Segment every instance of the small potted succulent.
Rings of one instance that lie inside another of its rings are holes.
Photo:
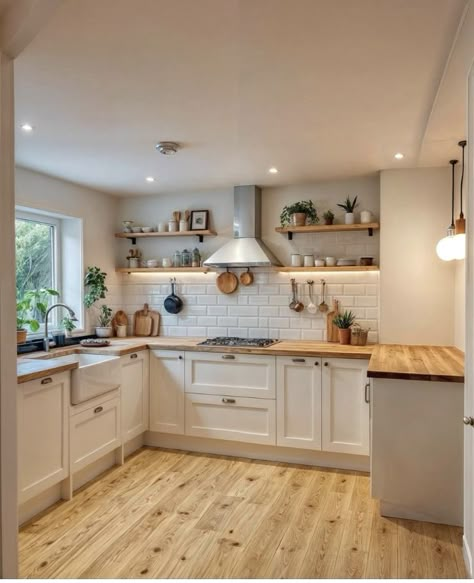
[[[309,201],[302,201],[285,206],[282,211],[280,217],[281,226],[284,227],[289,225],[294,226],[303,226],[307,224],[317,224],[319,220],[316,209],[312,201],[308,200]]]
[[[345,345],[350,344],[351,338],[351,327],[355,320],[355,315],[350,311],[346,311],[342,314],[338,314],[333,320],[333,323],[338,327],[339,337],[339,343]]]
[[[325,225],[332,225],[335,217],[334,213],[331,210],[327,210],[323,215]]]
[[[76,326],[73,320],[69,316],[65,316],[61,321],[62,328],[64,329],[66,333],[66,337],[71,337],[73,331],[76,327]]]
[[[111,325],[112,317],[112,311],[109,307],[104,304],[100,307],[99,311],[98,320],[98,325],[96,328],[96,333],[97,337],[102,338],[106,338],[112,336],[113,330]]]
[[[354,211],[358,204],[357,200],[359,196],[355,196],[352,202],[349,195],[344,203],[339,203],[336,205],[345,210],[345,224],[351,225],[354,224]]]

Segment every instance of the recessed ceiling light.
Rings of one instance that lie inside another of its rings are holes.
[[[272,167],[267,171],[272,174],[276,174],[278,173],[278,169],[276,167]]]
[[[399,152],[394,155],[394,157],[395,159],[400,160],[404,158],[404,154]]]
[[[21,129],[25,132],[29,132],[33,131],[33,126],[27,123],[25,123],[21,125]]]
[[[151,183],[155,181],[155,178],[151,176],[147,176],[149,177],[146,177],[146,181]]]

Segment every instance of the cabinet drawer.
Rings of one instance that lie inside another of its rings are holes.
[[[104,455],[120,446],[121,442],[120,423],[120,398],[115,398],[89,408],[70,417],[71,445],[71,462],[73,471],[76,471],[99,459]]]
[[[185,419],[186,435],[254,443],[276,445],[275,401],[271,399],[259,399],[243,397],[235,397],[193,394],[187,393],[186,398]]]
[[[240,397],[265,398],[275,398],[275,356],[220,353],[197,353],[187,352],[185,359],[185,392],[213,395],[224,395]]]

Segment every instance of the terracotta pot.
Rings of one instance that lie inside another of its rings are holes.
[[[346,345],[350,344],[351,338],[351,329],[349,328],[344,329],[340,328],[338,330],[340,344]]]
[[[324,219],[324,224],[327,225],[333,225],[333,223],[334,219]]]
[[[17,330],[17,344],[25,343],[27,339],[27,331],[24,329],[19,329],[21,330]]]
[[[293,213],[291,216],[291,222],[292,226],[305,226],[306,222],[306,214],[304,213]]]

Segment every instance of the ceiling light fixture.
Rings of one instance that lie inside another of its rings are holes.
[[[404,158],[404,154],[400,152],[399,152],[394,155],[394,157],[395,159],[400,160]]]
[[[150,183],[151,183],[155,181],[155,178],[151,176],[147,176],[149,177],[146,177],[146,181]]]
[[[436,251],[439,258],[445,261],[450,261],[455,259],[457,254],[456,251],[455,230],[454,217],[454,190],[455,170],[455,166],[459,160],[449,160],[452,167],[452,186],[451,223],[447,230],[447,236],[439,241],[436,247]]]
[[[25,123],[21,125],[21,129],[25,132],[30,132],[34,130],[33,126],[27,123]]]
[[[278,173],[278,169],[276,167],[273,167],[269,168],[268,172],[271,174],[276,174]]]
[[[163,141],[165,142],[160,142],[156,144],[155,149],[160,153],[167,156],[171,155],[175,155],[180,148],[179,144],[175,142],[167,142]]]

